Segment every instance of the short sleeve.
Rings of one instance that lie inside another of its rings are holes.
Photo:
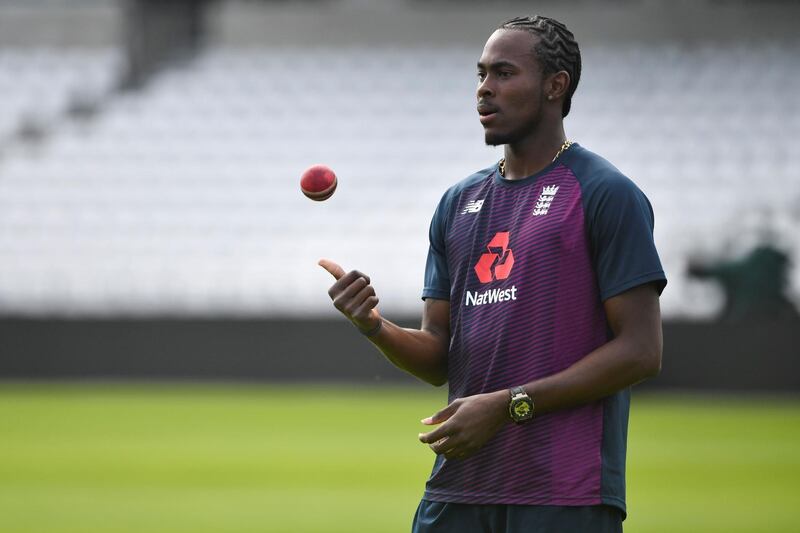
[[[587,226],[601,300],[603,301],[637,286],[654,282],[660,295],[666,284],[666,278],[656,248],[653,236],[654,224],[654,214],[650,203],[642,191],[629,179],[619,174],[613,174],[598,182],[586,204]]]
[[[447,261],[445,240],[446,230],[447,202],[445,196],[440,203],[435,212],[430,225],[429,234],[429,246],[424,277],[424,286],[422,294],[423,299],[431,298],[435,299],[450,300],[450,278]]]

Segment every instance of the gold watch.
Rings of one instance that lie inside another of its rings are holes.
[[[529,396],[522,387],[517,387],[510,389],[511,398],[509,404],[509,413],[511,418],[515,423],[520,424],[525,422],[533,418],[534,406],[533,400]]]

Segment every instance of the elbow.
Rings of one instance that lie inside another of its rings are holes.
[[[435,387],[440,387],[447,383],[447,375],[437,375],[435,376],[430,376],[422,378],[425,382]]]
[[[432,362],[432,363],[425,368],[425,372],[417,376],[427,383],[436,387],[440,387],[448,382],[448,376],[447,353],[446,349],[440,352]]]
[[[661,372],[662,364],[662,350],[660,346],[654,346],[650,347],[644,347],[639,352],[638,359],[638,363],[641,379],[647,379],[656,377]]]

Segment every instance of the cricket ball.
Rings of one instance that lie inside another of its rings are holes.
[[[331,197],[336,189],[337,185],[337,178],[332,169],[325,165],[319,164],[310,167],[304,171],[301,177],[300,184],[301,189],[304,195],[315,201],[324,201]]]

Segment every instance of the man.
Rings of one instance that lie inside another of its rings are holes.
[[[478,64],[477,108],[488,145],[506,145],[502,161],[465,179],[446,191],[433,217],[423,296],[425,302],[421,330],[403,329],[379,316],[378,299],[368,277],[357,271],[347,272],[330,260],[319,261],[337,280],[328,292],[337,308],[397,366],[434,385],[449,383],[449,405],[422,422],[439,427],[418,437],[438,455],[414,521],[414,532],[619,532],[625,515],[624,472],[630,385],[660,372],[662,339],[658,297],[666,281],[653,241],[653,212],[645,196],[611,164],[566,138],[563,126],[580,74],[580,52],[572,34],[560,22],[536,15],[508,20],[488,39]]]

